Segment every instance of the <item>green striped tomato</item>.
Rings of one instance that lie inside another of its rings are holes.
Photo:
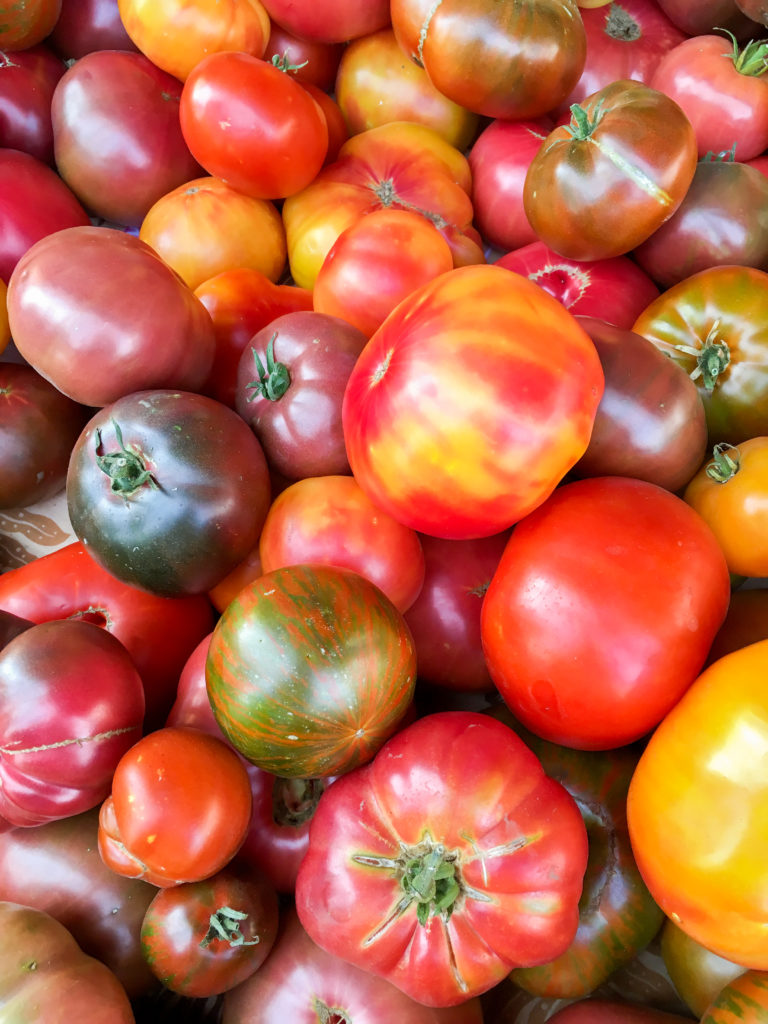
[[[768,972],[756,970],[749,970],[727,984],[713,1001],[702,1017],[701,1024],[755,1024],[768,1024]]]
[[[354,571],[331,566],[303,564],[280,568],[259,577],[246,586],[226,608],[213,633],[206,663],[206,685],[214,715],[226,737],[243,756],[264,770],[282,777],[325,777],[343,773],[370,760],[387,738],[394,733],[412,701],[417,661],[411,634],[400,612],[377,586]]]

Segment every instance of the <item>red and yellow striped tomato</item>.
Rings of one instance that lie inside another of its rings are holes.
[[[591,339],[565,308],[531,281],[501,267],[485,265],[453,269],[416,290],[393,311],[366,345],[347,382],[342,415],[347,454],[355,477],[374,503],[408,526],[426,534],[453,539],[488,536],[511,526],[544,500],[585,451],[604,384],[600,362]]]
[[[765,869],[765,851],[768,840],[768,802],[765,797],[768,756],[768,641],[764,640],[729,654],[708,666],[655,731],[637,765],[628,794],[628,822],[637,864],[651,892],[666,914],[685,932],[711,951],[744,967],[768,970],[768,874]]]

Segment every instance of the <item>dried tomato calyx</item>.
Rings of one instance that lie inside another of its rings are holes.
[[[266,350],[266,369],[254,347],[251,348],[258,375],[258,380],[247,384],[246,388],[254,392],[247,397],[249,402],[258,395],[275,402],[284,395],[291,383],[290,373],[286,365],[275,361],[274,354],[274,343],[277,336],[277,331],[270,337]]]
[[[678,352],[693,356],[696,360],[696,366],[689,376],[694,382],[700,377],[705,389],[709,392],[713,391],[720,375],[728,366],[731,360],[730,350],[725,342],[716,340],[719,323],[719,319],[712,326],[700,349],[692,346],[682,345],[673,346]]]
[[[118,423],[113,419],[111,420],[119,447],[119,451],[99,456],[98,451],[102,446],[101,430],[95,429],[96,450],[96,464],[110,479],[110,488],[115,494],[130,495],[146,483],[157,490],[158,485],[138,451],[127,448],[124,443],[121,429]]]
[[[259,941],[258,935],[252,940],[246,941],[240,927],[242,922],[247,919],[248,914],[224,905],[210,915],[208,931],[200,943],[200,947],[206,947],[214,940],[224,940],[232,947],[257,945]]]
[[[738,448],[724,442],[715,445],[713,449],[713,461],[707,465],[705,471],[708,477],[718,484],[726,483],[740,471],[740,453]]]

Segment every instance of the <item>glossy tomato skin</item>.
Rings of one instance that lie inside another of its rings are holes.
[[[182,132],[193,155],[209,174],[222,178],[236,189],[256,198],[279,199],[296,193],[311,183],[324,163],[328,147],[328,129],[323,112],[305,89],[272,63],[242,52],[226,52],[208,56],[197,64],[186,80],[182,91],[180,112]]]
[[[113,772],[120,758],[141,735],[145,705],[141,678],[129,654],[116,638],[91,623],[58,621],[33,625],[5,646],[0,654],[0,715],[4,744],[0,760],[0,815],[16,826],[29,826],[79,813],[97,805],[108,794]],[[33,707],[27,697],[30,692],[36,694]]]
[[[681,365],[695,382],[705,407],[710,444],[725,442],[733,444],[768,433],[768,285],[768,273],[754,268],[724,265],[701,271],[668,288],[641,313],[633,326],[635,332],[649,339],[665,354]]]
[[[704,1015],[707,1009],[727,984],[745,972],[745,968],[715,954],[698,943],[667,917],[660,934],[660,947],[665,967],[676,989],[698,1019]]]
[[[342,1014],[360,1024],[377,1024],[384,1021],[396,1021],[400,1024],[482,1024],[483,1014],[479,999],[473,998],[456,1007],[435,1009],[416,1002],[386,980],[326,952],[311,940],[299,921],[294,909],[290,908],[282,914],[279,935],[268,960],[250,979],[226,994],[223,1001],[222,1024],[246,1024],[258,1017],[266,1024],[275,1024],[289,1020],[294,1024],[313,1024],[325,1014]]]
[[[346,49],[346,43],[328,43],[316,41],[295,34],[272,19],[267,45],[262,56],[268,61],[272,61],[274,57],[285,58],[297,69],[292,73],[296,79],[303,83],[310,82],[323,91],[332,92],[340,60]]]
[[[390,13],[388,0],[370,0],[366,4],[351,5],[342,0],[319,0],[313,5],[297,4],[291,0],[267,0],[265,6],[272,20],[299,36],[316,42],[343,43],[379,30],[389,23]]]
[[[369,765],[338,779],[323,795],[311,826],[309,850],[299,871],[296,890],[296,911],[309,934],[322,948],[392,982],[416,1000],[431,1006],[453,1006],[492,987],[515,966],[545,962],[563,952],[574,936],[587,853],[586,831],[574,801],[560,785],[546,776],[537,759],[508,726],[475,712],[440,712],[419,719],[392,738]]]
[[[768,966],[765,938],[765,875],[753,862],[766,829],[764,787],[759,766],[768,742],[768,712],[764,685],[768,663],[768,641],[761,641],[729,654],[708,666],[656,730],[639,761],[628,794],[628,820],[636,861],[653,895],[666,914],[699,943],[719,955],[747,967],[765,970]]]
[[[346,449],[354,476],[373,502],[416,531],[449,539],[467,539],[501,532],[541,503],[584,452],[604,383],[595,347],[573,317],[535,285],[508,270],[492,265],[456,268],[415,291],[392,312],[366,346],[347,382],[342,411]]]
[[[605,999],[589,999],[577,1002],[557,1011],[548,1019],[555,1024],[681,1024],[690,1023],[690,1018],[635,1004]]]
[[[243,981],[259,968],[272,949],[277,933],[279,914],[277,894],[266,879],[229,865],[208,879],[186,883],[160,890],[147,908],[141,927],[141,940],[143,953],[152,970],[167,989],[190,997],[203,998],[227,991]]]
[[[641,243],[674,213],[682,201],[694,175],[697,157],[696,140],[691,124],[679,106],[664,93],[639,82],[622,80],[610,83],[586,99],[568,125],[559,126],[548,136],[529,166],[523,193],[524,210],[538,237],[558,253],[579,260],[602,259],[625,254]]]
[[[54,496],[63,489],[71,450],[90,414],[90,410],[66,397],[28,365],[2,362],[0,366],[0,508],[25,507]]]
[[[93,623],[113,634],[129,652],[140,672],[144,686],[146,708],[145,729],[155,729],[163,723],[173,702],[178,678],[188,656],[198,643],[213,628],[213,608],[204,595],[175,598],[159,597],[121,582],[99,565],[79,541],[0,575],[0,607],[19,617],[38,623],[59,619],[82,620]]]
[[[260,444],[236,412],[208,397],[188,392],[159,390],[135,392],[100,410],[84,428],[72,452],[67,477],[67,504],[73,529],[100,564],[119,579],[162,596],[175,597],[206,592],[242,560],[257,541],[270,502],[269,472]]]
[[[82,226],[59,231],[40,240],[24,256],[15,270],[8,291],[9,318],[15,343],[22,356],[66,395],[85,405],[103,406],[124,395],[147,388],[177,387],[195,391],[204,382],[212,364],[215,344],[210,316],[195,295],[149,246],[128,233],[106,227]]]
[[[227,607],[214,629],[206,665],[207,691],[217,722],[235,749],[255,765],[281,777],[322,777],[339,774],[368,761],[399,725],[410,704],[415,683],[416,661],[410,634],[401,614],[377,586],[351,570],[324,565],[293,565],[264,574],[245,587]]]
[[[763,639],[768,639],[768,589],[760,588],[743,588],[733,591],[725,619],[710,648],[707,660],[707,665],[725,655]]]
[[[129,37],[121,20],[117,0],[62,0],[60,15],[48,39],[48,43],[63,59],[78,59],[93,51],[108,50],[137,51],[137,47]]]
[[[0,50],[0,146],[26,152],[46,164],[53,164],[54,158],[51,113],[51,101],[57,83],[67,69],[63,61],[44,44],[6,55]]]
[[[194,728],[165,727],[148,734],[132,746],[121,759],[114,773],[111,795],[101,804],[98,842],[102,858],[111,869],[130,878],[141,878],[161,888],[204,879],[217,873],[232,860],[244,838],[251,812],[251,797],[247,774],[238,756],[221,740]]]
[[[728,982],[713,1000],[701,1018],[703,1024],[734,1024],[738,1021],[754,1020],[755,1024],[759,1024],[768,1017],[768,971],[750,970]]]
[[[514,529],[484,600],[481,623],[482,642],[491,675],[510,710],[534,733],[550,741],[583,749],[607,749],[632,743],[653,728],[677,702],[699,672],[729,603],[730,581],[724,557],[710,528],[683,500],[654,484],[622,477],[597,477],[564,485]]]
[[[585,454],[574,467],[573,474],[579,478],[613,475],[643,479],[674,492],[686,486],[697,471],[706,453],[707,431],[704,407],[695,385],[680,367],[665,356],[648,340],[630,330],[623,330],[596,318],[580,317],[579,321],[592,339],[598,352],[605,377],[605,390],[596,414],[593,430]]]

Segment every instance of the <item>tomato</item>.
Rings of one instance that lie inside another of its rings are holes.
[[[647,339],[629,330],[622,330],[597,319],[580,316],[579,321],[595,343],[605,377],[605,390],[596,414],[593,430],[585,453],[573,469],[573,476],[586,477],[617,475],[642,479],[676,492],[688,483],[697,471],[706,453],[707,431],[704,407],[695,385],[681,367],[665,356]]]
[[[689,36],[704,35],[719,28],[731,31],[740,39],[749,39],[755,34],[755,23],[740,10],[736,0],[700,0],[695,5],[686,0],[656,0],[657,4],[676,25]]]
[[[311,940],[291,907],[282,915],[278,939],[266,963],[250,979],[226,994],[223,1001],[222,1024],[248,1024],[258,1018],[267,1023],[289,1021],[293,1024],[315,1024],[319,1021],[354,1021],[363,1024],[391,1021],[400,1024],[482,1024],[483,1016],[479,999],[471,999],[457,1007],[435,1009],[416,1002],[385,980],[327,953]]]
[[[118,0],[120,18],[128,35],[139,50],[161,69],[183,81],[200,61],[211,53],[231,50],[261,56],[265,50],[270,28],[269,17],[259,0]]]
[[[506,703],[523,725],[546,740],[583,749],[608,749],[635,741],[654,728],[679,700],[698,674],[728,606],[731,585],[724,557],[710,528],[684,501],[657,485],[622,477],[598,477],[564,485],[515,528],[488,589],[482,608],[481,633],[488,669]]]
[[[234,747],[255,765],[281,777],[321,777],[340,774],[368,760],[399,725],[412,699],[417,665],[410,634],[401,614],[377,586],[352,570],[322,565],[293,565],[264,574],[245,587],[225,609],[214,630],[206,665],[207,691],[217,722]]]
[[[525,213],[539,238],[560,254],[578,260],[603,259],[627,253],[646,239],[675,212],[685,196],[695,173],[697,154],[694,130],[680,107],[664,93],[638,82],[620,80],[603,87],[580,105],[574,105],[570,124],[558,126],[551,132],[528,167],[523,196]]]
[[[301,81],[300,83],[305,91],[312,97],[320,108],[325,120],[328,133],[328,143],[326,152],[323,162],[323,167],[333,162],[337,159],[342,146],[349,137],[350,133],[340,107],[334,96],[324,91],[310,81]]]
[[[716,635],[708,655],[707,664],[731,652],[763,639],[768,639],[768,588],[742,588],[732,593],[727,614],[720,629]]]
[[[701,1018],[710,1004],[727,984],[744,973],[745,969],[711,952],[691,938],[671,920],[667,918],[661,932],[660,946],[665,966],[675,987],[697,1018]]]
[[[478,128],[479,116],[436,90],[423,67],[406,59],[391,27],[352,40],[341,56],[335,81],[335,94],[352,135],[394,121],[408,121],[424,124],[436,130],[446,141],[460,150],[464,150],[471,142]]]
[[[736,0],[737,7],[752,20],[764,25],[768,25],[768,13],[764,0]]]
[[[337,160],[323,169],[306,188],[285,200],[282,211],[286,233],[290,268],[293,279],[300,287],[312,288],[326,255],[343,230],[370,212],[384,208],[403,209],[419,213],[437,226],[450,246],[455,266],[485,262],[481,241],[472,224],[471,173],[467,159],[433,129],[421,124],[400,121],[388,123],[354,135],[342,146]]]
[[[572,1004],[556,1012],[548,1018],[554,1024],[690,1024],[690,1018],[635,1004],[604,999],[589,999]]]
[[[659,294],[658,286],[629,257],[624,255],[584,262],[561,256],[542,242],[535,241],[502,256],[496,261],[499,265],[526,276],[554,297],[574,315],[597,318],[621,328],[630,328],[638,316]]]
[[[312,939],[328,951],[392,982],[416,1000],[431,1006],[454,1006],[492,987],[514,967],[546,962],[566,950],[575,933],[587,852],[586,830],[574,801],[561,785],[545,775],[538,760],[508,726],[475,712],[445,712],[428,715],[400,731],[378,753],[371,764],[338,779],[321,798],[310,828],[310,844],[296,883],[296,906],[300,919]]]
[[[54,164],[51,100],[57,83],[66,70],[65,64],[46,45],[41,44],[10,54],[0,51],[0,147],[24,151],[44,163]]]
[[[633,327],[635,332],[649,339],[665,354],[681,365],[695,382],[705,406],[710,444],[721,443],[737,444],[768,432],[768,274],[757,269],[737,266],[711,267],[693,275],[666,290],[640,314]]]
[[[761,641],[731,653],[708,666],[655,731],[639,761],[628,794],[628,821],[636,860],[651,893],[668,916],[691,937],[714,953],[747,967],[766,969],[768,953],[765,937],[766,877],[760,866],[761,842],[767,828],[763,778],[759,768],[765,753],[768,731],[768,707],[764,686],[768,664],[768,641]]]
[[[33,625],[31,621],[22,618],[4,610],[0,610],[0,651],[16,636]]]
[[[14,825],[29,826],[79,813],[97,805],[108,794],[113,772],[120,758],[141,735],[145,704],[141,678],[126,648],[113,636],[89,622],[55,621],[31,626],[6,645],[0,653],[0,717],[4,744],[0,753],[0,815]]]
[[[104,227],[85,226],[63,229],[38,241],[27,251],[13,273],[8,292],[9,319],[16,348],[27,361],[60,390],[83,405],[102,406],[132,392],[149,388],[177,387],[194,391],[204,382],[212,364],[215,343],[211,318],[196,296],[147,244],[127,233]]]
[[[66,487],[68,511],[74,531],[104,568],[126,583],[169,597],[207,592],[247,555],[257,540],[270,503],[270,484],[267,463],[258,440],[234,411],[212,399],[194,393],[158,390],[135,392],[102,409],[91,418],[75,444],[69,464]]]
[[[313,286],[313,308],[317,312],[345,319],[370,337],[399,302],[419,287],[453,268],[453,258],[449,246],[437,228],[418,213],[396,209],[374,210],[342,231],[325,258]]]
[[[70,931],[84,952],[104,962],[115,974],[132,999],[156,989],[157,984],[141,953],[140,930],[145,910],[156,892],[155,888],[142,881],[117,875],[102,862],[97,848],[98,810],[94,809],[33,828],[15,828],[0,835],[0,899],[24,904],[46,912],[55,918]]]
[[[744,973],[726,984],[706,1010],[701,1019],[701,1024],[733,1024],[746,1021],[756,1024],[763,1024],[768,1018],[768,972],[752,970]]]
[[[152,970],[167,989],[189,996],[202,998],[229,990],[255,972],[268,956],[276,939],[278,924],[278,899],[275,891],[264,878],[227,866],[208,879],[181,884],[159,891],[147,908],[141,928],[141,938],[143,953]]]
[[[285,233],[280,215],[273,202],[244,195],[217,178],[206,176],[187,181],[159,198],[147,212],[140,226],[139,237],[153,248],[184,280],[193,290],[220,273],[237,269],[253,269],[276,283],[285,269],[287,259]]]
[[[104,964],[83,952],[66,928],[46,912],[3,900],[0,904],[0,1000],[7,1020],[45,1020],[47,1024],[67,1024],[73,1020],[87,1020],[93,1024],[134,1024],[134,1016],[125,991],[113,973]]]
[[[71,65],[57,85],[52,100],[51,111],[56,169],[88,211],[118,225],[138,227],[152,205],[163,195],[200,173],[182,135],[179,120],[180,83],[141,54],[103,49],[86,55]]]
[[[142,677],[146,705],[145,728],[152,729],[163,723],[173,701],[178,678],[188,656],[197,644],[214,627],[211,603],[203,596],[172,598],[158,597],[121,582],[96,563],[81,543],[75,542],[0,575],[0,607],[17,616],[37,623],[60,619],[84,620],[95,624],[115,635],[130,653]]]
[[[77,59],[92,51],[109,50],[137,51],[137,47],[129,37],[120,17],[117,0],[62,0],[60,15],[47,41],[63,59]]]
[[[234,407],[262,444],[269,466],[289,480],[297,480],[305,477],[349,473],[342,423],[342,399],[347,381],[366,343],[366,337],[358,328],[343,319],[314,311],[295,311],[270,321],[250,339],[239,359]]]
[[[27,365],[2,362],[0,366],[0,508],[25,507],[52,497],[63,489],[71,450],[91,411],[69,399]]]
[[[501,532],[540,504],[585,451],[603,386],[603,377],[594,345],[576,321],[561,305],[525,278],[494,265],[456,268],[415,291],[396,308],[370,340],[348,379],[342,411],[347,453],[356,480],[377,506],[417,531],[451,539],[466,539]]]
[[[328,147],[328,127],[322,111],[301,84],[292,80],[289,71],[244,52],[213,53],[199,62],[187,77],[181,96],[180,116],[182,132],[193,155],[208,173],[223,179],[234,188],[252,197],[263,199],[278,199],[297,193],[313,181],[324,162]]]
[[[0,352],[1,354],[10,341],[10,330],[8,321],[7,302],[7,284],[0,278]]]
[[[49,34],[55,25],[61,10],[62,0],[0,0],[0,49],[7,51],[23,50],[39,43]]]
[[[312,83],[321,90],[333,90],[339,63],[346,48],[345,43],[328,43],[310,39],[297,35],[272,20],[267,46],[262,56],[267,60],[274,62],[274,58],[287,62],[295,68],[294,77],[303,84]]]
[[[251,813],[251,794],[246,770],[235,752],[223,741],[193,728],[165,727],[148,734],[133,745],[119,761],[113,777],[111,794],[100,807],[98,848],[105,863],[120,875],[143,879],[161,888],[204,879],[217,873],[232,860],[244,838]]]
[[[389,24],[389,0],[368,0],[363,4],[351,4],[343,0],[318,0],[311,4],[298,4],[291,0],[267,0],[265,6],[272,20],[282,27],[294,32],[297,36],[318,42],[333,43],[343,43],[375,32]]]
[[[574,0],[524,0],[511,6],[482,0],[434,5],[428,0],[393,0],[390,5],[393,29],[401,47],[410,58],[423,66],[436,88],[455,102],[483,116],[513,120],[540,116],[552,110],[569,94],[582,72],[586,55],[586,38],[580,12]]]
[[[768,79],[762,77],[765,71],[765,42],[760,40],[748,43],[741,49],[733,37],[731,44],[720,35],[709,34],[695,36],[680,43],[667,53],[657,66],[649,84],[673,99],[682,109],[694,128],[699,156],[728,151],[735,145],[737,159],[743,161],[759,155],[768,147]]]
[[[259,540],[261,561],[264,572],[299,563],[334,565],[354,570],[377,585],[401,612],[405,612],[419,595],[424,579],[424,557],[418,535],[375,506],[351,476],[323,476],[299,480],[282,491],[270,506]]]

